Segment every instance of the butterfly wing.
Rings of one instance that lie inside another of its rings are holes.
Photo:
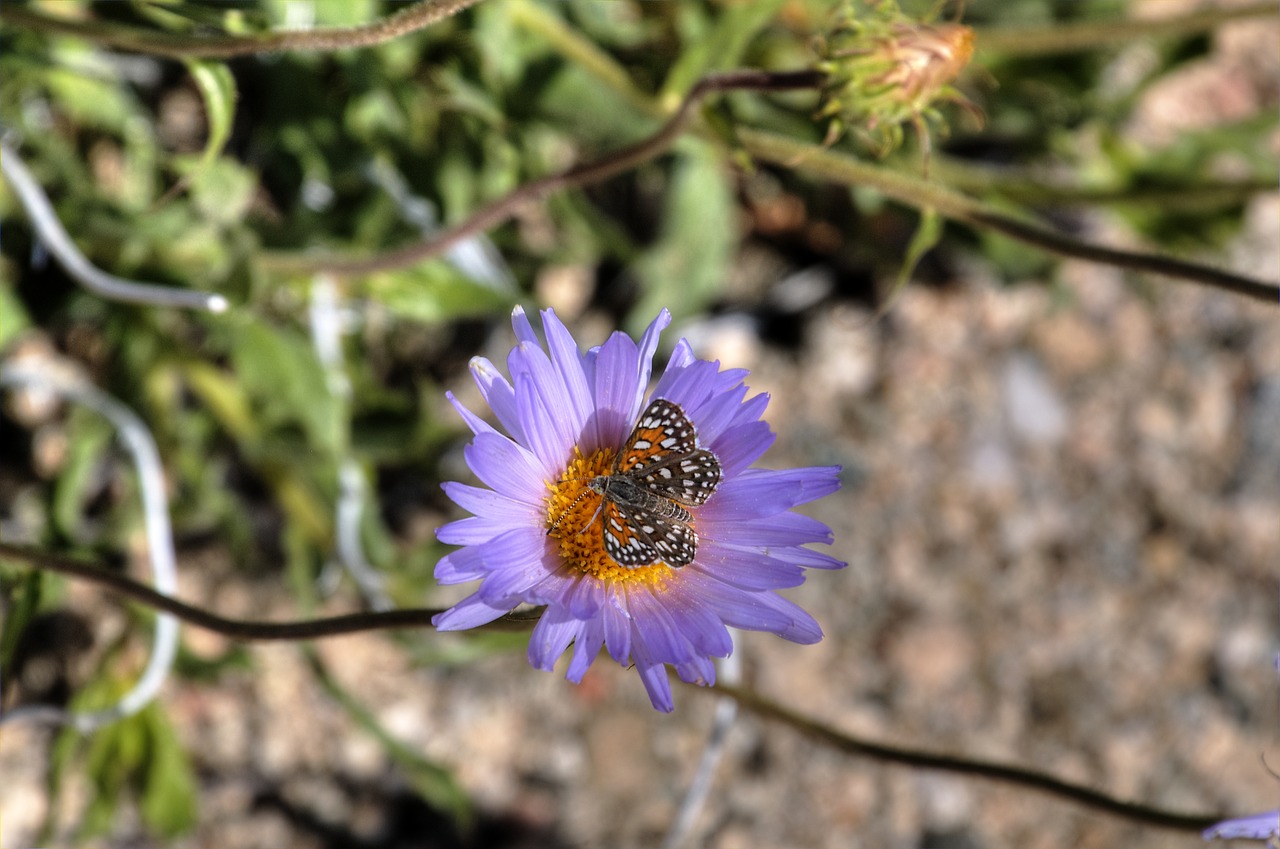
[[[603,506],[603,542],[606,553],[621,566],[632,568],[649,565],[660,560],[673,567],[679,568],[692,562],[696,556],[697,540],[695,532],[684,522],[652,511],[606,499]]]
[[[644,532],[645,520],[636,515],[637,511],[606,497],[602,504],[602,538],[605,551],[618,565],[630,568],[649,565],[659,559],[658,550],[651,536]]]
[[[721,479],[722,471],[717,457],[709,451],[699,449],[670,461],[642,469],[631,476],[648,491],[657,496],[674,501],[685,506],[702,506],[715,491]]]
[[[614,474],[631,474],[640,472],[647,468],[693,452],[697,449],[695,428],[678,405],[664,399],[654,399],[640,416],[615,463]]]

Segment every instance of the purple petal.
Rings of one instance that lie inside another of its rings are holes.
[[[631,655],[631,618],[625,604],[625,599],[617,589],[608,591],[606,602],[600,609],[600,618],[606,645],[611,657],[620,664],[626,665]]]
[[[474,356],[470,362],[470,369],[483,397],[494,413],[499,423],[514,440],[523,441],[523,434],[516,406],[514,390],[511,384],[488,359]]]
[[[659,378],[652,393],[653,397],[667,397],[671,387],[680,373],[696,360],[691,347],[686,339],[681,338],[676,344],[666,366],[663,373]]]
[[[485,433],[497,433],[492,427],[458,401],[452,392],[446,392],[446,398],[460,415],[464,421],[474,434]]]
[[[634,404],[630,412],[630,419],[634,420],[640,415],[644,391],[647,387],[652,375],[652,361],[657,348],[661,333],[668,327],[671,321],[671,313],[664,307],[647,328],[641,339],[638,352],[638,391],[634,400]]]
[[[709,686],[715,683],[716,677],[715,665],[709,658],[701,657],[695,657],[690,662],[675,665],[676,672],[682,681],[701,686]]]
[[[663,712],[669,713],[673,711],[674,705],[667,673],[664,664],[652,659],[641,640],[636,640],[634,644],[633,657],[636,669],[648,694],[653,707]]]
[[[516,529],[508,532],[485,543],[482,548],[485,565],[489,572],[479,588],[479,595],[484,601],[495,605],[508,598],[540,604],[547,600],[529,591],[546,577],[548,572],[546,564],[550,542],[544,533],[534,529]]]
[[[442,631],[470,629],[488,623],[508,613],[512,607],[493,607],[482,601],[477,594],[473,594],[445,612],[434,617],[432,623],[437,629]]]
[[[743,629],[768,632],[798,643],[806,644],[819,641],[822,636],[821,628],[812,617],[796,605],[771,592],[748,592],[722,583],[712,578],[689,569],[681,575],[682,582],[687,582],[687,591],[714,608],[717,614],[726,625]]]
[[[762,456],[774,442],[775,436],[767,423],[763,421],[756,421],[730,428],[709,447],[720,461],[724,478],[729,480],[743,471]]]
[[[544,511],[525,501],[520,501],[487,489],[450,481],[441,485],[447,496],[460,507],[476,515],[514,525],[536,525],[545,520]]]
[[[581,630],[575,642],[573,655],[566,673],[566,678],[575,683],[580,683],[591,665],[599,654],[603,641],[603,632],[598,620],[591,620],[582,623]]]
[[[583,358],[567,328],[559,321],[553,310],[548,309],[542,312],[544,330],[546,334],[551,357],[565,390],[566,399],[574,415],[579,431],[594,411],[595,404],[583,365]],[[588,453],[599,445],[584,449],[584,453]]]
[[[528,343],[538,347],[539,341],[523,307],[518,305],[513,308],[512,318],[513,331],[519,343]]]
[[[649,589],[635,587],[628,590],[628,606],[633,618],[633,656],[639,643],[644,643],[648,656],[667,663],[683,662],[694,656],[693,648],[676,623],[671,613],[663,603],[657,599]]]
[[[531,635],[527,653],[530,664],[536,668],[545,671],[551,671],[559,658],[578,635],[581,623],[567,615],[564,611],[549,607],[538,620]]]
[[[1204,840],[1219,839],[1246,839],[1267,840],[1272,837],[1280,835],[1280,810],[1225,820],[1214,825],[1204,831],[1202,835]]]
[[[446,524],[437,529],[436,534],[438,541],[450,545],[472,546],[488,542],[495,537],[510,530],[510,523],[499,522],[483,517],[466,517]]]
[[[798,514],[786,512],[776,514],[767,518],[748,522],[717,521],[700,527],[700,536],[742,546],[796,546],[814,542],[829,543],[833,540],[833,534],[827,526],[818,520]]]
[[[699,513],[699,519],[747,521],[772,515],[824,496],[839,489],[838,466],[777,471],[758,469],[748,469],[721,484],[714,497]]]
[[[707,539],[699,548],[696,561],[688,568],[701,570],[721,581],[746,590],[773,590],[798,586],[804,582],[805,576],[802,568],[789,562],[772,550],[767,554],[756,548],[746,548]]]
[[[674,623],[682,635],[700,655],[723,657],[732,652],[733,642],[722,621],[693,594],[668,592],[663,597],[664,605],[672,615]]]
[[[527,449],[496,433],[479,433],[464,450],[464,456],[469,466],[479,479],[493,490],[512,499],[537,507],[542,504],[546,494],[545,477],[539,460]]]
[[[717,363],[699,360],[695,361],[677,372],[669,387],[659,396],[655,390],[654,397],[663,397],[679,405],[697,425],[699,408],[710,397],[717,373]]]
[[[533,378],[527,375],[517,379],[517,398],[523,414],[527,445],[538,459],[540,466],[539,478],[543,480],[557,479],[561,476],[572,453],[573,441],[568,435],[568,424],[564,417],[564,409],[557,405],[548,405],[547,399],[539,392]]]
[[[732,425],[745,397],[747,390],[745,386],[739,386],[713,396],[699,407],[694,420],[701,443],[705,445],[713,444],[727,427]],[[691,418],[696,414],[690,413]]]
[[[800,547],[787,547],[773,550],[772,554],[777,558],[802,567],[827,570],[844,568],[848,564],[822,552]]]
[[[634,342],[623,333],[613,333],[597,353],[595,386],[596,408],[594,423],[597,444],[601,446],[620,446],[630,431],[637,416],[630,411],[638,405],[644,389],[638,382],[639,366],[639,352]]]
[[[482,579],[487,573],[479,547],[469,546],[448,554],[437,561],[434,572],[436,582],[447,585]]]

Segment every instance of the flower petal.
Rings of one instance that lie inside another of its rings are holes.
[[[431,622],[437,629],[442,631],[470,629],[490,622],[510,612],[511,607],[494,607],[482,601],[477,594],[473,594],[445,612],[434,617]]]
[[[596,357],[595,393],[596,409],[593,425],[595,430],[597,444],[601,446],[620,446],[630,431],[637,415],[631,412],[640,402],[644,389],[639,383],[639,351],[635,343],[625,334],[616,331],[601,347]]]
[[[473,357],[470,362],[470,369],[474,379],[483,397],[493,411],[498,421],[510,436],[518,442],[523,442],[523,433],[517,411],[513,386],[488,359],[481,357]]]
[[[545,519],[543,511],[526,501],[514,499],[491,490],[450,481],[441,485],[447,496],[460,507],[478,516],[511,524],[535,525]]]
[[[527,653],[530,664],[536,668],[545,671],[553,671],[556,662],[578,635],[582,624],[579,620],[570,616],[564,611],[555,607],[549,607],[538,620],[531,635]]]
[[[571,335],[552,310],[542,311],[543,324],[552,361],[559,375],[565,391],[565,399],[576,424],[575,438],[580,437],[583,427],[595,409],[595,404],[583,365],[584,359]],[[599,445],[584,449],[584,453],[589,453]]]
[[[479,479],[492,489],[509,498],[535,507],[543,503],[546,493],[545,479],[540,463],[530,451],[497,433],[479,433],[464,450],[464,456],[469,466]]]

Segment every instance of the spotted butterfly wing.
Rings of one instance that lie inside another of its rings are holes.
[[[695,428],[678,405],[664,399],[654,399],[640,417],[615,465],[615,474],[626,474],[653,494],[691,507],[705,504],[722,479],[719,460],[711,452],[698,448]]]
[[[676,568],[688,565],[696,556],[697,541],[695,532],[682,521],[634,506],[606,499],[602,511],[604,527],[603,540],[606,553],[620,565],[627,567],[647,566],[659,559]]]
[[[660,497],[672,500],[687,506],[702,506],[715,491],[721,479],[721,466],[715,455],[708,451],[700,449],[670,462],[643,469],[639,475],[633,474],[647,490]]]

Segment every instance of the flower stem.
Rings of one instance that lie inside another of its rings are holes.
[[[1164,275],[1221,289],[1272,304],[1280,304],[1280,287],[1200,264],[1156,254],[1115,249],[1090,243],[1044,227],[1011,217],[993,207],[934,183],[867,163],[842,153],[758,130],[739,129],[736,136],[747,152],[759,159],[810,173],[838,183],[870,187],[892,199],[920,209],[933,209],[945,217],[977,227],[994,230],[1017,240],[1057,254],[1144,272]]]
[[[1221,818],[1216,815],[1187,813],[1165,810],[1122,800],[1087,787],[1067,782],[1047,774],[1016,766],[890,745],[844,733],[744,688],[715,684],[709,691],[735,698],[741,706],[762,717],[783,723],[824,744],[845,753],[918,768],[976,776],[1017,785],[1071,801],[1128,820],[1179,831],[1199,832]],[[705,690],[698,686],[688,690]]]
[[[276,31],[261,35],[228,35],[204,36],[165,32],[102,21],[79,21],[47,15],[27,7],[8,3],[0,3],[0,20],[9,25],[47,33],[75,36],[116,49],[174,58],[202,58],[223,59],[239,56],[286,51],[328,51],[376,45],[423,28],[453,15],[475,4],[481,0],[423,0],[385,18],[356,26]]]
[[[1000,27],[975,29],[975,42],[980,52],[1010,55],[1044,55],[1094,49],[1105,46],[1126,44],[1137,38],[1182,36],[1205,32],[1233,20],[1267,17],[1274,18],[1276,11],[1275,0],[1263,0],[1239,7],[1214,6],[1175,16],[1149,19],[1139,18],[1068,23],[1058,22],[1046,27]]]

